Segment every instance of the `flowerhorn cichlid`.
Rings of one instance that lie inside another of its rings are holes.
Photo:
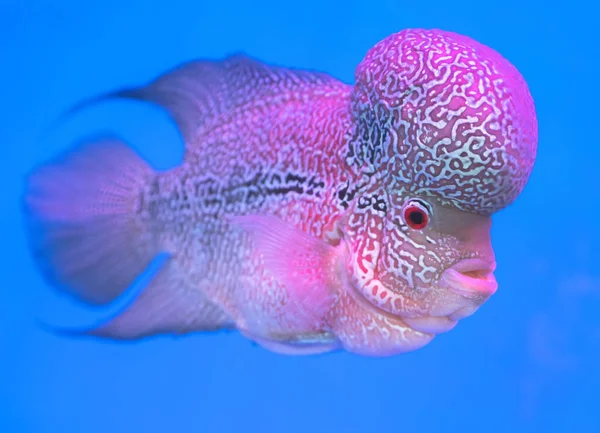
[[[24,199],[29,242],[38,267],[51,285],[89,304],[108,304],[126,291],[160,252],[169,255],[162,267],[134,301],[117,316],[83,334],[127,341],[155,335],[234,329],[273,352],[299,355],[341,350],[369,356],[387,356],[418,349],[477,310],[498,288],[493,274],[496,264],[490,236],[491,216],[514,201],[527,183],[537,153],[537,121],[532,97],[520,72],[497,52],[465,36],[439,30],[408,29],[392,35],[375,45],[358,66],[351,86],[322,73],[271,66],[239,54],[220,61],[195,61],[176,68],[144,87],[125,89],[99,98],[127,98],[155,103],[173,116],[186,145],[183,164],[167,171],[157,172],[119,138],[107,137],[84,143],[35,169],[27,178]]]

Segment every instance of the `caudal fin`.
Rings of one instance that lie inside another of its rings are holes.
[[[40,269],[49,281],[60,289],[84,301],[95,304],[106,304],[121,295],[147,267],[160,251],[158,243],[149,226],[137,213],[143,188],[150,182],[154,174],[150,166],[128,146],[114,138],[106,138],[84,144],[39,167],[27,179],[24,200],[24,207],[30,246]]]

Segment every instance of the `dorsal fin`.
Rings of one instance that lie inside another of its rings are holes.
[[[328,83],[341,83],[325,73],[271,66],[242,54],[236,54],[222,60],[216,61],[203,60],[186,63],[161,75],[145,87],[128,88],[106,94],[84,101],[73,108],[66,114],[71,114],[94,103],[113,98],[122,98],[140,100],[155,104],[165,109],[174,120],[180,130],[186,146],[186,152],[193,152],[198,143],[197,139],[202,127],[211,120],[234,109],[242,107],[256,101],[264,102],[268,99],[309,86],[318,86]]]

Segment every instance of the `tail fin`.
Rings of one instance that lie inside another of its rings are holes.
[[[108,138],[87,143],[67,152],[56,159],[38,168],[27,179],[24,201],[28,237],[33,254],[41,270],[52,284],[64,291],[84,301],[95,304],[106,304],[121,295],[147,267],[160,250],[156,237],[152,233],[148,222],[141,219],[137,214],[143,189],[155,175],[152,168],[138,155],[118,139]]]

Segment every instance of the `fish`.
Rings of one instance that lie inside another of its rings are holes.
[[[185,144],[185,155],[179,166],[157,171],[115,133],[89,138],[33,168],[24,181],[23,208],[28,244],[37,269],[49,286],[85,304],[105,307],[120,298],[161,253],[166,259],[158,271],[128,307],[99,325],[80,331],[82,335],[116,341],[131,341],[166,335],[176,336],[226,330],[235,332],[268,351],[285,355],[312,355],[344,351],[361,356],[386,357],[418,350],[475,313],[497,290],[495,253],[491,241],[492,215],[512,204],[525,188],[535,163],[538,141],[535,105],[527,83],[515,66],[493,49],[468,37],[445,29],[404,29],[375,43],[355,69],[355,83],[345,83],[324,72],[268,64],[240,52],[217,60],[195,60],[175,67],[143,86],[122,88],[80,104],[118,98],[159,106],[174,120]]]

